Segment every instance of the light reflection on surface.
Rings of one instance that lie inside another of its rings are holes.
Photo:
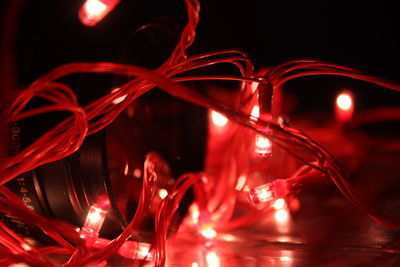
[[[303,266],[393,266],[386,262],[398,262],[400,258],[400,252],[393,252],[376,246],[376,244],[383,244],[399,237],[391,232],[377,231],[378,226],[371,222],[369,224],[375,228],[369,228],[368,218],[351,216],[347,220],[362,220],[367,225],[360,229],[354,229],[354,224],[350,224],[347,228],[343,225],[343,232],[335,233],[335,240],[319,239],[323,237],[332,238],[329,232],[325,234],[324,230],[330,229],[325,216],[330,215],[329,210],[315,210],[314,205],[312,212],[320,216],[312,216],[314,222],[310,225],[310,205],[305,205],[315,198],[302,200],[302,209],[293,211],[291,203],[294,199],[288,198],[286,204],[282,206],[282,201],[272,202],[273,206],[270,213],[266,214],[264,219],[255,224],[226,232],[218,229],[218,235],[212,239],[205,239],[195,231],[191,233],[181,232],[168,251],[170,258],[168,266],[191,266],[195,267],[224,266],[234,267],[273,266],[280,267]],[[321,243],[315,245],[316,237]],[[308,213],[302,214],[305,209]]]
[[[215,251],[208,251],[206,255],[206,259],[207,267],[219,267],[220,265],[220,258]]]
[[[291,261],[291,258],[287,256],[284,256],[280,257],[281,262],[282,261],[289,262]]]
[[[282,224],[287,223],[287,222],[289,218],[289,213],[284,209],[280,209],[275,212],[274,217],[276,221],[278,224]]]
[[[279,210],[284,208],[286,204],[285,200],[282,198],[277,199],[274,203],[273,207],[275,208],[273,209]]]
[[[210,226],[208,225],[206,225],[202,227],[200,231],[200,234],[206,238],[211,239],[215,238],[217,236],[217,232]]]

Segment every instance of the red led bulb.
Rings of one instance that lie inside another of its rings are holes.
[[[265,203],[270,201],[273,200],[284,197],[290,193],[289,187],[285,179],[278,179],[270,183],[268,183],[254,188],[249,191],[248,198],[249,202],[255,205],[261,203]]]
[[[86,240],[87,246],[92,246],[96,241],[107,214],[107,210],[99,206],[99,204],[95,204],[90,207],[86,220],[84,225],[80,231],[80,237]]]
[[[354,111],[354,100],[353,94],[349,91],[344,91],[337,95],[335,106],[335,117],[337,121],[342,122],[348,122],[352,119]]]
[[[79,11],[79,18],[82,23],[87,26],[94,26],[104,18],[107,14],[113,10],[115,6],[119,3],[119,0],[86,0],[86,1]]]

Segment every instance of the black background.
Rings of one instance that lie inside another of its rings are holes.
[[[238,49],[246,51],[257,67],[274,65],[287,60],[302,58],[315,58],[353,67],[371,74],[399,81],[400,71],[398,64],[400,58],[399,21],[394,4],[387,1],[353,3],[336,1],[251,1],[203,0],[201,4],[200,24],[198,28],[196,41],[189,51],[191,55],[198,53],[222,49]],[[78,61],[121,61],[121,55],[127,52],[127,46],[132,59],[130,63],[153,68],[159,65],[167,56],[171,50],[181,27],[186,21],[185,7],[182,1],[174,0],[132,1],[123,0],[114,11],[95,27],[89,28],[81,25],[77,17],[77,12],[83,1],[77,0],[59,1],[39,0],[41,1],[25,1],[18,29],[17,49],[18,83],[25,85],[55,67],[64,63]],[[298,102],[297,111],[330,108],[331,99],[337,91],[345,88],[354,90],[358,99],[358,107],[367,108],[383,105],[398,105],[399,98],[398,93],[361,83],[356,83],[350,80],[324,77],[301,79],[288,85],[287,91],[297,96]],[[147,45],[138,32],[143,25],[154,23],[164,25],[166,20],[177,28],[161,37],[156,31],[150,34],[151,44]]]

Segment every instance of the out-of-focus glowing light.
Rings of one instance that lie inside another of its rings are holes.
[[[337,96],[335,106],[335,117],[337,121],[342,122],[348,122],[352,119],[354,111],[354,98],[351,92],[349,91],[344,91]]]
[[[217,236],[217,232],[210,226],[209,225],[205,225],[201,227],[200,231],[199,231],[201,235],[208,239],[212,239],[216,237]]]
[[[275,220],[279,223],[285,223],[287,222],[289,218],[289,214],[288,213],[285,209],[279,209],[281,210],[277,210],[274,215]]]
[[[286,256],[282,256],[281,258],[280,256],[280,260],[286,262],[290,262],[292,260],[291,257]]]
[[[288,201],[288,205],[290,209],[290,210],[295,212],[299,210],[301,205],[300,200],[297,198],[293,196],[291,196],[291,197]]]
[[[118,104],[120,103],[126,99],[127,95],[122,95],[124,96],[119,97],[114,100],[113,99],[113,104]],[[116,92],[116,91],[120,90],[120,88],[116,88],[112,90],[112,92]]]
[[[285,207],[286,202],[285,201],[283,198],[281,198],[277,199],[274,203],[274,206],[273,204],[274,209],[279,210]]]
[[[94,26],[105,17],[108,13],[112,11],[117,4],[119,3],[119,0],[86,0],[86,1],[80,9],[79,12],[79,18],[82,23],[87,26]]]
[[[251,117],[255,119],[255,120],[259,120],[258,119],[260,115],[260,109],[258,105],[255,105],[252,110],[251,113]]]
[[[247,179],[246,178],[245,176],[240,176],[238,179],[235,189],[238,191],[239,191],[243,190]]]
[[[194,267],[199,267],[199,264],[196,262],[192,262],[191,266]]]
[[[8,265],[8,267],[30,267],[30,266],[24,263],[15,263]]]
[[[269,139],[262,135],[258,134],[256,135],[255,146],[255,152],[261,156],[265,156],[270,154],[271,152],[272,145]]]
[[[137,258],[141,259],[148,258],[150,255],[149,248],[144,246],[139,246],[137,249]]]
[[[126,163],[124,168],[124,172],[123,173],[125,176],[128,175],[129,170],[129,166],[128,163]]]
[[[245,192],[250,192],[250,187],[249,189],[248,185],[246,185],[243,190]]]
[[[347,110],[351,109],[353,103],[352,98],[348,93],[342,93],[337,96],[336,103],[339,108],[343,110]]]
[[[220,265],[220,258],[217,254],[217,253],[213,251],[209,251],[208,253],[207,251],[206,257],[207,267],[219,267]]]
[[[161,199],[165,199],[168,195],[168,191],[165,189],[163,188],[159,190],[158,194]]]
[[[133,171],[133,175],[134,177],[139,179],[141,177],[142,173],[141,169],[138,168]]]
[[[97,16],[102,13],[107,9],[107,6],[100,1],[98,0],[89,0],[87,1],[86,2],[86,10],[89,15],[93,16]]]
[[[219,239],[230,242],[233,242],[234,241],[238,239],[233,235],[229,234],[221,234],[219,237]]]
[[[21,246],[25,251],[29,251],[33,249],[32,248],[29,244],[25,243],[22,243]]]
[[[259,83],[260,82],[254,82],[251,84],[251,88],[253,95],[255,93],[258,87]]]
[[[277,236],[277,241],[282,242],[290,242],[291,240],[289,237],[285,236],[279,236],[278,238]]]
[[[135,114],[135,108],[131,105],[127,107],[126,110],[127,115],[129,118],[133,118]]]
[[[216,126],[223,127],[228,124],[228,119],[226,117],[219,113],[215,111],[211,111],[211,115],[212,121]]]
[[[193,224],[198,224],[199,222],[200,212],[197,204],[192,204],[189,209],[190,210],[191,218]]]

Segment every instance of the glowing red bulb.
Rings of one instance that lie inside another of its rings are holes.
[[[286,196],[290,193],[290,189],[288,184],[286,180],[284,179],[278,179],[270,183],[269,183],[255,187],[255,188],[251,189],[248,195],[248,199],[250,203],[255,204],[263,203],[282,198]],[[286,202],[279,201],[283,206]]]
[[[346,91],[339,94],[336,99],[335,106],[335,116],[337,121],[342,122],[348,122],[352,119],[354,111],[354,104],[352,92]]]
[[[336,103],[339,108],[343,110],[347,110],[351,109],[352,105],[352,97],[347,93],[342,93],[340,94],[339,94],[336,100]]]
[[[209,225],[207,224],[203,226],[202,226],[199,232],[200,232],[201,235],[208,239],[212,239],[216,237],[217,236],[217,232]]]
[[[251,117],[254,118],[255,121],[257,121],[260,115],[260,109],[258,105],[255,105],[252,110],[251,113]]]
[[[287,256],[284,256],[280,257],[280,260],[286,262],[290,262],[291,260],[291,258]]]
[[[218,256],[216,252],[212,251],[208,251],[206,255],[206,266],[209,267],[218,267],[220,266],[220,262],[221,260],[219,256]]]
[[[97,232],[99,232],[101,228],[107,213],[108,212],[100,208],[95,205],[92,205],[90,209],[85,222],[84,228],[90,229],[91,231],[99,233]]]
[[[264,203],[272,200],[276,198],[275,197],[273,193],[272,183],[267,183],[269,184],[262,185],[250,190],[248,197],[250,203],[255,204]]]
[[[165,199],[168,195],[168,191],[166,189],[162,188],[161,188],[158,193],[158,194],[160,198],[161,199]]]
[[[284,208],[286,203],[284,199],[282,198],[277,199],[274,203],[273,207],[275,208],[273,209],[280,210]]]
[[[288,221],[289,217],[289,213],[284,209],[279,209],[281,210],[277,210],[274,215],[275,219],[278,223],[284,223]]]
[[[255,151],[258,155],[263,156],[267,156],[271,154],[272,149],[272,145],[268,137],[259,134],[256,135],[255,146]]]
[[[223,127],[228,123],[228,119],[226,117],[219,113],[215,111],[211,111],[211,117],[212,121],[216,126]]]
[[[87,246],[92,246],[96,241],[98,237],[101,228],[103,224],[107,214],[107,210],[106,210],[102,208],[97,204],[95,204],[90,207],[85,223],[83,227],[80,231],[80,236],[81,238],[86,240]]]
[[[119,0],[86,0],[86,1],[79,11],[79,17],[82,23],[87,26],[94,26],[104,18],[107,14],[113,10],[115,6],[119,3]]]

